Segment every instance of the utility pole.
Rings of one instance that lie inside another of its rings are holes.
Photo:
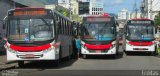
[[[141,12],[141,18],[144,18],[145,12],[144,8],[145,10],[145,0],[142,0],[141,3],[141,8],[140,6],[141,10],[140,8]]]
[[[152,19],[152,15],[153,13],[152,10],[153,12],[152,7],[153,1],[151,0],[150,1],[150,19]]]
[[[133,14],[135,11],[135,18],[137,18],[138,11],[137,6],[136,0],[135,1],[133,8]]]

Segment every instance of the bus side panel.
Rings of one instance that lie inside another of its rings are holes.
[[[72,54],[73,53],[69,51],[72,51],[70,50],[70,46],[72,46],[72,37],[70,36],[64,35],[60,35],[58,36],[58,40],[61,44],[60,45],[61,54],[61,58],[67,57],[68,56]]]

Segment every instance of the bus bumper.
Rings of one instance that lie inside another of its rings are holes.
[[[154,52],[155,50],[155,46],[157,45],[154,44],[150,46],[134,46],[127,44],[126,45],[126,50],[124,51],[128,51],[129,53],[129,51],[138,52]]]
[[[112,48],[104,51],[102,50],[89,50],[83,47],[81,47],[81,54],[90,55],[112,55],[116,54],[116,47],[115,46]]]
[[[33,60],[55,60],[59,59],[59,49],[51,49],[48,51],[34,52],[12,52],[8,50],[10,49],[7,49],[7,61],[15,61],[22,60],[26,61]]]

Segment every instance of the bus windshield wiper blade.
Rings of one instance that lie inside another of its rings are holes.
[[[50,26],[50,24],[48,24],[46,20],[43,18],[41,18],[44,23],[48,26]]]

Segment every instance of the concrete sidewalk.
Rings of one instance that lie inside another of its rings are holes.
[[[0,71],[11,68],[15,67],[17,65],[16,61],[7,62],[7,58],[6,55],[2,54],[2,56],[0,53]]]

